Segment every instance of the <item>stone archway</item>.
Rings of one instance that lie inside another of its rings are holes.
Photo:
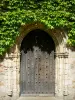
[[[56,55],[55,64],[55,95],[58,96],[62,96],[63,98],[63,92],[65,95],[64,91],[64,88],[67,88],[63,86],[63,81],[65,81],[63,74],[64,71],[62,70],[64,70],[63,65],[64,67],[68,65],[66,64],[67,60],[68,54],[67,52],[66,54],[67,50],[65,46],[65,41],[67,38],[63,30],[54,30],[46,29],[44,25],[40,23],[36,22],[35,23],[26,25],[23,25],[20,30],[21,35],[18,37],[17,41],[17,45],[19,49],[17,49],[20,55],[20,50],[19,52],[21,45],[21,44],[24,38],[30,31],[38,29],[42,30],[48,33],[52,38],[55,44],[55,57]],[[18,88],[19,90],[19,94],[20,92],[20,88]],[[20,56],[18,58],[20,61]],[[20,66],[19,69],[20,71]],[[20,77],[20,74],[19,75]]]
[[[64,70],[63,65],[64,67],[68,65],[66,64],[68,60],[67,57],[68,59],[68,55],[67,50],[65,44],[65,42],[67,38],[63,30],[52,30],[45,28],[45,26],[43,24],[36,22],[32,24],[23,25],[20,30],[21,35],[20,36],[17,40],[19,41],[17,41],[18,45],[17,43],[19,49],[17,50],[20,50],[21,44],[24,38],[29,32],[33,30],[38,29],[42,30],[48,33],[52,38],[55,44],[55,57],[56,55],[55,64],[55,95],[58,96],[62,96],[63,98],[63,94],[67,93],[63,91],[65,90],[64,89],[67,87],[64,87],[63,83],[65,80],[63,74]],[[19,53],[20,55],[20,51],[18,51]],[[20,90],[19,88],[19,92],[20,94]],[[20,60],[20,57],[19,58]]]

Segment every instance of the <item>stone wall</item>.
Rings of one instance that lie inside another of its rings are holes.
[[[3,100],[5,100],[5,98],[9,98],[15,97],[15,98],[11,100],[16,100],[17,97],[19,97],[19,89],[18,91],[19,87],[19,74],[20,66],[20,62],[19,58],[21,58],[19,56],[21,55],[17,53],[20,53],[17,51],[17,47],[15,45],[15,48],[13,48],[9,51],[12,51],[10,53],[6,53],[5,57],[2,59],[0,59],[0,97],[3,98],[4,96],[4,99],[0,99]]]
[[[16,45],[16,49],[14,53],[6,54],[5,58],[1,61],[0,59],[0,100],[6,100],[4,99],[11,100],[17,100],[19,98],[20,88],[20,82],[19,78],[20,74],[20,54],[18,52],[17,47]],[[55,79],[59,82],[57,83],[56,84],[56,98],[59,98],[58,100],[60,100],[60,98],[62,98],[64,98],[61,100],[75,100],[75,51],[71,51],[69,48],[69,53],[68,55],[64,54],[59,53],[61,54],[56,53],[57,61],[56,63],[58,63],[57,66],[58,68],[56,69],[58,73],[57,73],[55,77],[57,78]]]
[[[55,34],[51,35],[54,39],[55,45],[56,45],[56,49],[55,56],[56,56],[55,63],[55,98],[57,98],[57,100],[61,100],[59,99],[66,100],[75,100],[75,51],[70,49],[65,46],[65,41],[67,41],[67,38],[63,35],[62,35],[63,33],[59,31],[53,31],[47,30],[49,31],[45,30],[51,34],[51,32]],[[18,100],[18,99],[20,96],[20,48],[19,48],[23,39],[25,35],[23,34],[21,34],[20,38],[17,42],[14,47],[11,48],[9,53],[6,53],[5,57],[2,59],[1,57],[0,60],[0,100]],[[29,29],[33,29],[32,30],[36,28],[43,29],[43,26],[38,24],[36,25],[32,25],[34,26],[29,25],[28,29],[26,26],[27,29],[26,32],[29,32]],[[24,32],[23,30],[22,33]]]

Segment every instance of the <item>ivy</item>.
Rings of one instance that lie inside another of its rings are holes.
[[[55,28],[62,28],[67,30],[68,38],[68,39],[67,43],[72,46],[75,46],[75,0],[1,0],[0,3],[0,13],[1,11],[0,16],[0,55],[4,55],[2,54],[7,51],[7,49],[13,45],[15,40],[17,36],[19,36],[20,32],[19,34],[19,29],[23,23],[24,24],[25,24],[33,22],[38,21],[45,24],[48,27],[52,29]]]

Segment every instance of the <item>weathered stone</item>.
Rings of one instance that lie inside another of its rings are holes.
[[[67,38],[65,34],[67,34],[63,31],[59,30],[50,30],[50,29],[48,30],[44,27],[45,26],[39,23],[32,23],[34,24],[30,24],[26,26],[22,26],[21,30],[21,34],[18,38],[15,45],[11,48],[9,53],[7,54],[6,52],[6,55],[3,60],[0,61],[0,100],[29,100],[34,99],[30,97],[30,99],[29,99],[25,97],[21,98],[20,95],[20,49],[21,43],[24,37],[31,31],[36,29],[40,29],[46,31],[49,35],[50,33],[50,35],[54,41],[56,49],[55,52],[55,94],[54,98],[52,98],[50,97],[49,99],[47,98],[41,97],[41,99],[45,100],[50,100],[50,99],[51,98],[51,100],[71,100],[75,100],[75,51],[73,51],[70,49],[66,47],[65,43],[67,40]],[[35,100],[40,100],[36,98],[38,97],[35,97]]]

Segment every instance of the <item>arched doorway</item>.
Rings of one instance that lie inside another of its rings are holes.
[[[39,95],[41,95],[39,94],[46,95],[52,95],[50,94],[54,95],[55,91],[55,56],[54,58],[55,45],[53,40],[50,36],[49,34],[44,31],[39,29],[36,29],[32,31],[27,34],[24,38],[21,44],[21,49],[20,47],[21,55],[21,60],[20,58],[21,64],[21,78],[20,76],[21,83],[20,87],[21,93],[20,91],[21,95]]]

